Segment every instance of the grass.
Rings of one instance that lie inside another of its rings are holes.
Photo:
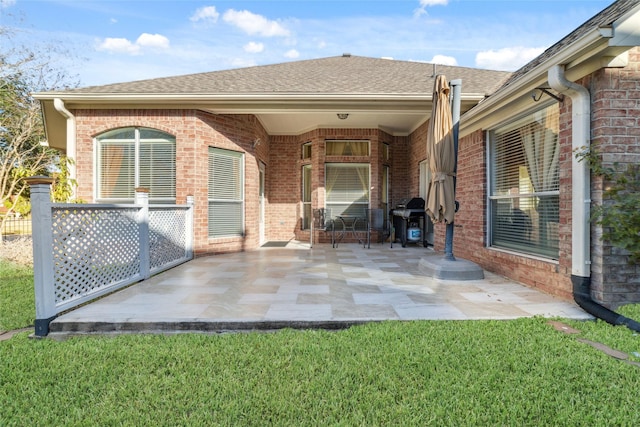
[[[75,338],[60,342],[49,340],[29,340],[26,333],[0,343],[3,363],[0,367],[0,414],[8,425],[381,425],[639,425],[640,417],[636,404],[640,398],[640,368],[615,360],[563,333],[557,332],[542,318],[501,321],[386,322],[355,327],[341,332],[285,330],[270,334],[259,333],[214,335],[133,335]],[[627,339],[640,344],[627,329]]]
[[[80,337],[62,341],[29,339],[26,332],[0,343],[0,425],[132,425],[244,425],[349,425],[516,425],[529,426],[552,425],[639,425],[640,368],[613,358],[577,340],[584,337],[631,354],[640,352],[640,337],[626,328],[609,326],[603,322],[564,321],[582,331],[577,336],[558,332],[543,317],[506,321],[451,321],[387,322],[364,325],[337,332],[284,330],[274,333],[203,335],[125,335],[114,337]],[[33,297],[30,270],[1,263],[2,325],[27,326],[33,322]],[[622,314],[640,319],[640,305],[621,309]],[[11,300],[15,316],[5,303]]]
[[[33,270],[32,267],[22,265],[10,262],[4,259],[0,258],[0,331],[6,331],[34,325],[35,313]]]

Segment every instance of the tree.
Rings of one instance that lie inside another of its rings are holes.
[[[39,103],[29,96],[25,83],[19,80],[19,75],[8,75],[3,75],[0,82],[0,201],[10,212],[15,211],[27,187],[24,178],[30,176],[40,174],[47,174],[56,152],[42,145],[40,141],[44,141],[44,131]]]
[[[66,171],[66,158],[44,144],[46,138],[40,103],[31,96],[31,92],[45,90],[55,90],[75,86],[64,71],[57,69],[54,58],[59,57],[60,52],[49,46],[13,46],[12,29],[0,25],[0,37],[3,41],[0,45],[0,206],[6,206],[8,213],[29,210],[28,197],[29,190],[24,178],[35,175],[51,176],[58,172]],[[4,225],[8,215],[1,218],[0,227]],[[70,185],[65,173],[65,185]],[[61,158],[65,160],[61,167]]]

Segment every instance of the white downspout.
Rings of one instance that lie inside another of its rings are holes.
[[[67,137],[66,148],[66,156],[73,161],[68,165],[69,179],[75,180],[77,179],[75,162],[76,158],[76,120],[73,114],[65,108],[64,101],[59,98],[55,98],[53,101],[54,108],[62,115],[66,118],[66,126],[67,128],[66,133]],[[75,186],[72,186],[72,194],[71,198],[75,200],[76,196],[75,191],[76,191]]]
[[[577,150],[581,151],[590,146],[590,94],[586,88],[576,83],[567,80],[564,75],[564,66],[557,65],[548,70],[548,81],[551,88],[570,97],[572,101],[572,215],[571,223],[572,230],[572,275],[584,278],[590,277],[591,264],[590,251],[590,169],[587,161],[579,161],[574,154]]]
[[[613,325],[623,325],[636,332],[640,332],[640,323],[634,320],[615,312],[593,300],[591,295],[590,222],[590,169],[587,161],[579,161],[572,152],[572,271],[571,280],[573,288],[573,296],[576,303],[588,313]],[[548,81],[551,88],[572,98],[572,150],[579,150],[590,146],[590,93],[585,87],[567,80],[564,75],[564,66],[557,65],[548,70]]]

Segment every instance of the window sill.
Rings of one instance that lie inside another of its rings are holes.
[[[551,258],[548,258],[531,254],[495,247],[487,247],[485,248],[491,251],[498,252],[510,255],[521,258],[529,259],[556,265],[559,265],[559,260]]]

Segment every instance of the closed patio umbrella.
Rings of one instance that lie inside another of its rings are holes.
[[[456,157],[455,153],[451,107],[449,103],[449,96],[450,90],[449,85],[444,75],[437,75],[434,84],[432,103],[432,113],[427,136],[427,153],[431,175],[431,183],[428,189],[427,195],[426,212],[434,223],[441,222],[452,224],[454,220],[455,206],[455,196],[454,179],[456,167]]]

